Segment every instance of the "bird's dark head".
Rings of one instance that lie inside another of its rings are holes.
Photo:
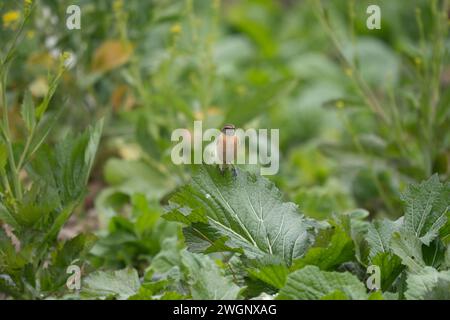
[[[227,124],[222,128],[221,132],[226,135],[234,135],[235,131],[235,126],[232,124]]]

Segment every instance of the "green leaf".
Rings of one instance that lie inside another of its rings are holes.
[[[384,219],[380,221],[375,221],[368,226],[367,239],[370,249],[369,256],[373,257],[380,253],[387,253],[391,251],[390,246],[390,242],[394,231],[398,231],[399,227],[399,223],[394,222]]]
[[[408,267],[411,271],[415,272],[419,272],[425,265],[422,255],[422,242],[413,234],[409,232],[403,231],[401,232],[395,232],[392,237],[391,244],[392,249],[394,253],[402,259],[402,263]]]
[[[30,150],[29,155],[30,156],[36,153],[40,148],[56,124],[62,114],[64,110],[62,107],[58,112],[47,117],[47,116],[40,120],[36,131],[30,146]]]
[[[308,265],[314,265],[325,271],[334,269],[344,262],[353,260],[355,254],[353,241],[341,226],[335,223],[332,223],[332,228],[326,230],[322,230],[317,237],[316,243],[319,242],[321,237],[327,237],[326,233],[332,233],[331,239],[325,240],[325,244],[318,243],[319,247],[314,246],[308,250],[305,256],[294,261],[291,270],[295,270],[300,269]]]
[[[115,298],[120,300],[124,300],[134,295],[138,292],[140,285],[138,274],[135,269],[129,268],[115,271],[98,271],[94,272],[84,279],[82,283],[81,296],[89,298],[100,298],[98,299]]]
[[[63,74],[60,72],[54,76],[50,83],[50,85],[46,95],[45,96],[43,100],[36,109],[36,115],[37,119],[41,119],[44,114],[45,113],[54,94],[59,83],[60,78]]]
[[[289,273],[289,270],[282,261],[278,261],[270,256],[268,256],[261,259],[253,262],[254,265],[246,270],[251,278],[264,282],[264,283],[269,285],[273,288],[277,289],[281,289],[285,284],[287,277]]]
[[[58,192],[62,205],[70,205],[75,201],[79,201],[81,196],[83,196],[98,146],[102,129],[103,122],[99,121],[94,128],[90,128],[82,134],[74,137],[70,136],[66,137],[63,141],[57,144],[53,153],[49,148],[42,148],[33,161],[30,173],[35,180],[50,186]]]
[[[188,270],[188,281],[191,293],[193,299],[202,300],[206,299],[211,300],[227,300],[238,299],[241,288],[232,282],[232,280],[224,276],[218,266],[206,255],[191,253],[185,250],[182,253],[182,263]]]
[[[160,274],[164,274],[168,272],[175,266],[179,266],[181,263],[181,257],[180,250],[179,246],[175,237],[170,237],[172,238],[167,238],[163,240],[161,251],[153,258],[149,269],[152,273],[154,272]]]
[[[385,252],[380,252],[371,259],[371,264],[380,267],[381,285],[381,290],[385,291],[389,290],[394,282],[402,272],[406,268],[402,264],[402,260],[398,256],[391,253]]]
[[[343,292],[339,290],[337,290],[320,298],[320,300],[349,300],[346,294]]]
[[[418,274],[410,274],[407,279],[407,289],[404,296],[409,300],[450,300],[450,270],[439,272],[435,269],[430,267],[427,267]]]
[[[93,246],[98,237],[92,234],[81,234],[63,243],[57,251],[53,253],[52,265],[65,268],[71,264],[76,260],[83,258]]]
[[[363,283],[359,281],[357,277],[347,272],[342,273],[322,271],[317,266],[306,266],[305,268],[295,271],[289,275],[286,284],[281,290],[277,299],[300,300],[312,300],[326,298],[333,299],[346,297],[353,300],[367,299],[366,289]]]
[[[440,233],[441,240],[445,243],[443,244],[449,244],[450,242],[450,210],[447,210],[447,214],[446,215],[447,221],[445,225],[441,228]]]
[[[20,230],[20,226],[17,221],[14,217],[3,204],[0,203],[0,221],[3,221],[8,224],[12,227]]]
[[[292,203],[283,203],[281,194],[272,182],[259,176],[243,171],[238,171],[236,177],[230,172],[221,173],[216,166],[200,166],[193,179],[192,183],[183,187],[171,197],[170,202],[169,213],[164,216],[168,220],[177,221],[188,225],[191,245],[196,243],[199,250],[205,250],[213,248],[242,250],[248,258],[257,258],[268,254],[280,257],[289,265],[292,260],[303,255],[313,240],[313,225],[298,212],[297,206]]]
[[[36,123],[35,107],[31,95],[29,91],[28,90],[25,94],[23,102],[21,106],[21,112],[22,118],[24,121],[27,129],[30,131],[33,129]]]
[[[402,199],[406,204],[406,212],[404,218],[404,226],[406,230],[412,233],[422,241],[425,245],[429,245],[429,243],[439,235],[439,230],[444,226],[447,221],[447,213],[450,206],[450,183],[443,184],[439,181],[439,177],[436,173],[430,179],[419,184],[413,184],[409,186],[406,192],[402,195]]]

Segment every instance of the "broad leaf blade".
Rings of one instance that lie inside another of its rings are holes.
[[[408,288],[405,295],[408,300],[450,300],[450,270],[439,272],[435,269],[430,267],[427,267],[418,274],[410,274],[407,280],[407,286]]]
[[[429,243],[439,235],[439,231],[445,224],[447,220],[447,213],[450,206],[450,183],[442,184],[439,180],[438,175],[433,175],[430,179],[419,184],[413,184],[409,186],[406,192],[402,195],[402,199],[406,204],[406,211],[404,219],[404,225],[406,230],[412,233],[422,241],[425,245],[429,245]]]
[[[289,265],[293,259],[302,256],[313,241],[312,226],[298,211],[296,206],[292,203],[283,203],[281,194],[274,184],[266,179],[244,171],[239,171],[235,177],[229,171],[222,174],[215,166],[201,166],[190,185],[185,186],[170,199],[171,208],[165,219],[181,222],[189,225],[191,242],[196,240],[203,250],[234,248],[236,250],[241,250],[250,258],[257,258],[268,254],[280,257]]]
[[[123,300],[128,298],[138,292],[140,285],[138,274],[136,270],[128,268],[128,269],[113,271],[97,271],[91,274],[83,281],[81,294],[85,297],[92,298],[98,298],[102,299],[111,298],[115,298]]]
[[[358,280],[355,276],[347,272],[343,273],[322,271],[317,267],[313,266],[308,266],[290,274],[285,285],[280,291],[278,299],[311,300],[326,298],[327,299],[367,299],[366,289],[363,283]]]
[[[395,222],[386,219],[382,219],[384,220],[374,222],[370,224],[368,228],[367,239],[370,249],[369,257],[373,257],[380,253],[387,253],[391,251],[390,247],[390,243],[393,233],[399,229],[399,225]]]
[[[193,299],[202,300],[206,299],[213,300],[223,300],[238,299],[241,288],[234,284],[230,278],[224,276],[218,266],[208,256],[199,254],[191,253],[186,250],[182,252],[182,263],[188,270],[188,281],[191,293]]]
[[[314,265],[318,267],[322,270],[333,270],[341,264],[354,258],[355,254],[353,241],[349,235],[345,231],[342,227],[334,223],[332,225],[332,235],[328,242],[323,246],[310,248],[307,252],[305,256],[297,260],[295,260],[291,268],[293,270],[300,269],[308,265]],[[328,230],[323,230],[319,233],[318,238],[325,232],[331,232]]]
[[[391,246],[394,253],[402,259],[402,263],[408,267],[411,271],[415,272],[419,272],[425,265],[422,255],[422,242],[413,234],[404,231],[394,233],[392,237]]]

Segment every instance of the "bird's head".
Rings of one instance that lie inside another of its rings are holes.
[[[226,135],[230,135],[231,136],[235,134],[235,126],[232,124],[227,124],[222,128],[221,132]]]

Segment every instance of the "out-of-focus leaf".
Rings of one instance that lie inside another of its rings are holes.
[[[0,203],[0,220],[1,220],[8,224],[12,227],[16,229],[20,229],[20,227],[17,221],[14,217],[2,203]]]
[[[95,52],[92,63],[92,70],[95,72],[106,72],[114,69],[128,62],[133,52],[133,46],[129,43],[117,40],[107,40],[98,47]]]
[[[81,295],[88,298],[96,298],[100,299],[115,298],[120,300],[124,300],[137,293],[140,287],[140,283],[137,270],[129,268],[115,271],[97,271],[91,274],[83,280],[82,284]]]
[[[26,126],[26,127],[29,131],[35,126],[36,120],[35,112],[35,108],[30,92],[26,91],[23,102],[21,106],[21,114]]]
[[[6,145],[1,141],[0,142],[0,171],[2,171],[5,167],[7,163],[8,153]]]

